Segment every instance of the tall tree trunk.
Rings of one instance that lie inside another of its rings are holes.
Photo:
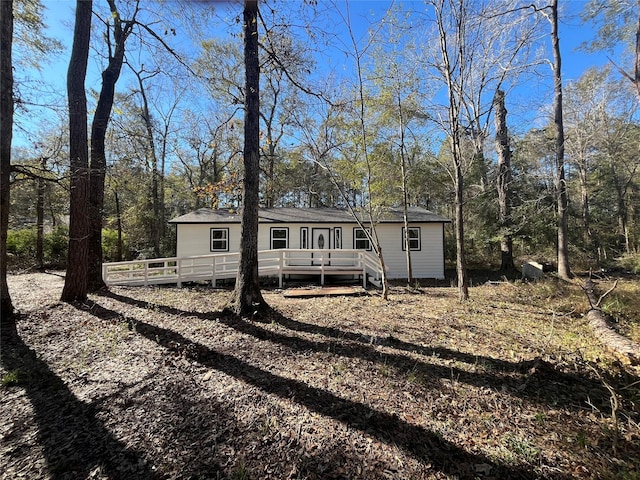
[[[401,170],[403,203],[403,221],[405,232],[404,238],[407,272],[407,282],[409,286],[413,282],[412,263],[411,257],[410,234],[408,218],[408,196],[407,173],[407,165],[405,147],[405,131],[404,112],[399,92],[396,101],[397,102],[399,117],[400,149]]]
[[[37,227],[36,248],[36,260],[37,268],[40,270],[44,269],[44,201],[46,186],[46,182],[42,175],[46,168],[46,160],[43,156],[41,160],[41,175],[37,177],[36,187],[37,191],[36,208],[36,223]]]
[[[498,168],[497,187],[499,210],[500,243],[501,253],[501,264],[500,271],[506,273],[513,273],[515,269],[513,257],[513,245],[511,228],[512,224],[511,213],[512,215],[512,203],[510,187],[512,174],[511,169],[511,153],[506,120],[507,112],[505,105],[505,93],[500,90],[496,92],[495,103],[496,146],[498,157]]]
[[[0,331],[9,338],[17,331],[13,316],[14,310],[7,283],[7,243],[9,219],[10,195],[11,147],[12,141],[13,117],[14,108],[13,87],[12,43],[13,37],[13,1],[0,1]]]
[[[461,74],[460,85],[455,85],[454,78],[455,68],[463,68],[465,60],[462,41],[458,38],[458,44],[456,48],[456,57],[452,63],[449,53],[448,38],[444,25],[443,10],[444,2],[440,2],[437,7],[437,25],[439,30],[440,44],[440,52],[442,56],[443,64],[442,70],[444,74],[447,87],[448,102],[449,138],[453,166],[451,174],[454,188],[454,207],[456,246],[456,266],[459,295],[459,301],[466,301],[469,297],[469,282],[466,267],[466,254],[464,242],[464,175],[462,167],[461,139],[462,135],[460,121],[460,105],[462,101],[460,96],[464,90],[464,78]],[[462,33],[460,23],[456,35],[460,37]],[[465,8],[461,2],[458,7],[461,11]],[[460,11],[459,23],[463,15]]]
[[[232,301],[232,308],[238,315],[250,315],[257,311],[268,307],[261,294],[258,273],[258,221],[260,164],[259,166],[260,116],[259,74],[260,72],[258,50],[258,0],[245,0],[243,16],[244,22],[245,97],[244,138],[244,171],[240,252],[237,279]]]
[[[628,254],[630,251],[630,246],[628,236],[628,230],[627,226],[628,214],[627,206],[624,189],[615,175],[614,174],[617,203],[618,242],[618,247],[619,251],[623,251]]]
[[[166,123],[162,141],[162,145],[158,175],[158,215],[156,227],[158,231],[159,241],[159,246],[161,254],[166,254],[167,246],[165,243],[166,223],[165,192],[165,169],[167,154],[167,146],[169,130],[169,124]]]
[[[89,209],[90,219],[88,291],[96,291],[105,286],[102,277],[102,264],[103,260],[102,243],[102,235],[106,166],[105,143],[106,133],[114,100],[115,86],[120,75],[125,55],[125,43],[133,25],[133,21],[122,22],[114,0],[108,0],[112,15],[114,44],[113,54],[109,59],[107,67],[102,74],[102,86],[92,123],[91,136],[91,151]]]
[[[595,251],[591,234],[590,225],[590,219],[589,196],[587,180],[587,170],[588,170],[586,158],[583,158],[578,164],[578,173],[580,185],[581,197],[582,234],[585,248],[591,251]]]
[[[67,78],[67,85],[69,109],[70,167],[71,172],[70,195],[70,215],[68,261],[67,270],[61,300],[66,302],[83,301],[87,298],[88,280],[88,245],[89,223],[88,190],[89,186],[88,157],[87,106],[84,82],[87,70],[92,14],[92,0],[77,0],[73,43]]]
[[[116,189],[114,192],[114,196],[116,211],[117,235],[117,246],[116,261],[119,262],[123,260],[123,243],[122,220],[121,209],[118,192]]]
[[[639,14],[636,30],[635,60],[634,73],[634,84],[639,98],[640,100],[640,0],[638,0],[638,16]]]
[[[154,256],[159,258],[161,254],[161,226],[164,222],[164,218],[161,218],[160,195],[159,191],[160,187],[160,180],[158,164],[158,158],[155,145],[153,126],[149,109],[148,101],[142,77],[142,72],[135,72],[137,78],[142,100],[142,115],[145,126],[147,141],[147,153],[152,172],[152,186],[151,197],[153,217],[151,224],[151,235],[152,239]]]
[[[456,244],[456,251],[457,261],[456,266],[459,295],[459,301],[465,301],[469,299],[469,283],[466,265],[466,252],[464,244],[464,224],[463,211],[464,193],[463,182],[464,180],[461,165],[458,163],[455,167],[455,222]]]
[[[554,121],[556,129],[556,176],[555,180],[556,186],[558,222],[557,230],[558,250],[557,260],[559,277],[563,279],[570,279],[572,276],[569,265],[568,242],[568,201],[567,186],[565,176],[565,146],[563,116],[561,60],[559,36],[558,31],[558,0],[553,0],[551,6],[552,42],[553,49],[554,95]]]

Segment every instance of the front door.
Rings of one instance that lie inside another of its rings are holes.
[[[312,228],[312,249],[330,249],[330,228]]]
[[[312,228],[312,249],[331,249],[330,240],[330,236],[331,230],[328,228]],[[322,254],[316,253],[315,252],[314,257],[318,257]],[[315,264],[317,263],[313,262]]]

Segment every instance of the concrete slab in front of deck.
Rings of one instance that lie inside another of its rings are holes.
[[[360,295],[366,293],[365,289],[359,286],[337,286],[335,287],[320,287],[294,288],[288,289],[283,292],[283,296],[286,298],[301,298],[306,297],[329,296],[337,296]]]

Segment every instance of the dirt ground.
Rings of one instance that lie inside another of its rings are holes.
[[[352,297],[285,298],[279,290],[264,291],[266,300],[275,310],[263,318],[239,318],[223,310],[231,292],[207,287],[116,287],[91,297],[85,305],[71,305],[58,302],[64,280],[61,271],[10,276],[12,299],[20,313],[17,320],[19,339],[14,345],[2,338],[0,404],[0,479],[445,479],[534,479],[640,479],[640,380],[637,370],[621,364],[598,344],[582,316],[586,308],[572,293],[556,286],[503,283],[473,287],[469,303],[457,303],[457,291],[450,287],[394,288],[387,302],[375,291]]]

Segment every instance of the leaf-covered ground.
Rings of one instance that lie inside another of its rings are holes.
[[[77,306],[57,302],[64,280],[59,274],[38,274],[10,276],[11,293],[18,310],[19,341],[10,347],[3,338],[1,357],[0,478],[219,479],[393,479],[640,478],[640,383],[637,372],[603,350],[580,315],[588,308],[578,289],[554,283],[485,285],[471,288],[472,301],[459,304],[453,287],[394,288],[387,302],[376,291],[357,297],[286,299],[279,290],[264,293],[274,312],[261,318],[238,318],[223,311],[230,291],[207,288],[113,288]]]

